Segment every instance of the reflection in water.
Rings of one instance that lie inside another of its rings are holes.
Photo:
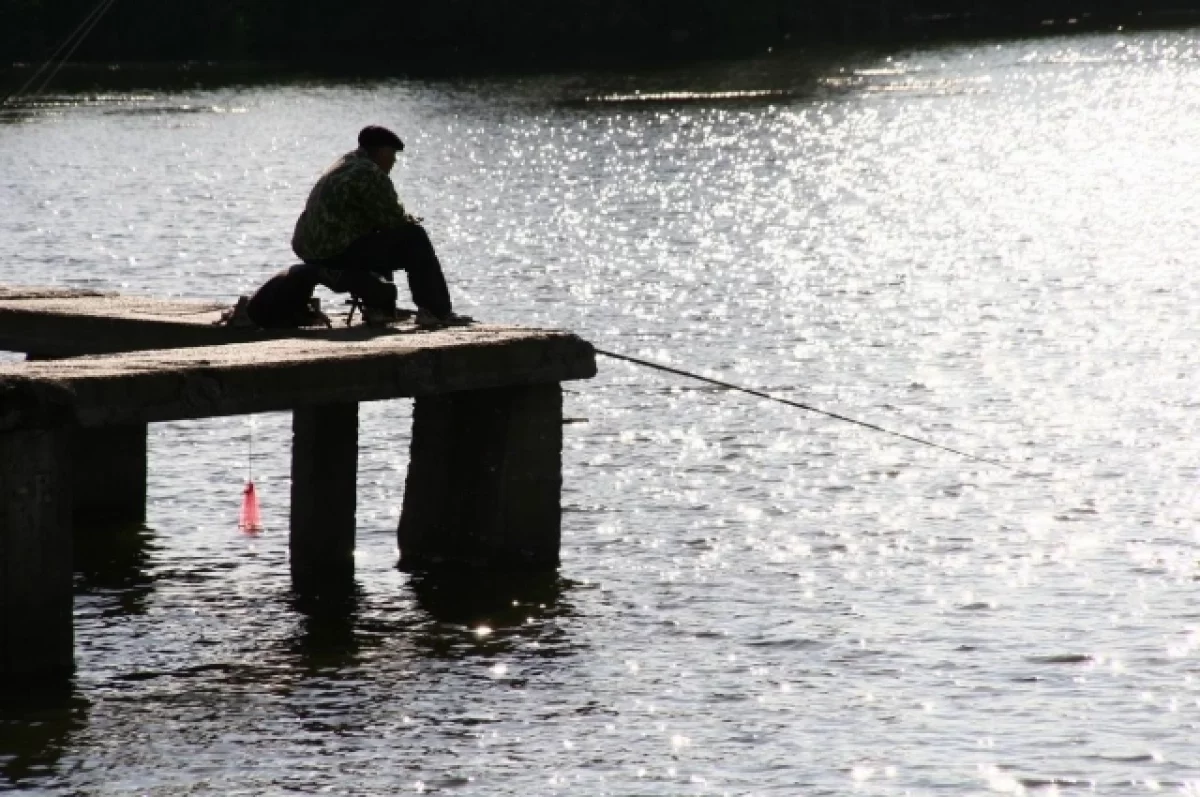
[[[294,630],[286,639],[284,650],[295,658],[304,677],[363,678],[363,667],[426,670],[425,662],[443,662],[479,656],[489,657],[516,652],[536,658],[558,657],[572,652],[577,645],[563,627],[563,621],[575,614],[566,597],[574,585],[556,573],[476,573],[428,571],[409,576],[407,588],[389,597],[368,597],[357,582],[344,589],[293,590],[290,606],[299,618]]]
[[[73,737],[87,725],[89,703],[72,685],[48,692],[39,691],[16,694],[0,694],[0,792],[7,787],[20,787],[26,781],[35,782],[54,774],[60,759],[70,747]]]
[[[1015,476],[611,363],[566,396],[568,415],[590,419],[564,431],[563,576],[488,577],[397,572],[395,531],[408,457],[394,434],[410,404],[389,402],[361,413],[356,587],[348,593],[294,591],[286,548],[291,418],[264,415],[254,450],[267,532],[250,540],[235,530],[245,451],[242,419],[151,426],[149,514],[155,537],[81,554],[76,690],[88,701],[84,726],[5,711],[4,765],[30,788],[74,794],[451,793],[458,795],[741,794],[929,794],[1066,790],[1091,781],[1102,794],[1200,791],[1193,739],[1198,704],[1196,611],[1200,275],[1196,269],[1200,40],[1192,34],[1113,36],[918,50],[887,59],[849,54],[816,71],[788,59],[665,72],[441,82],[393,81],[149,92],[126,106],[248,108],[247,113],[108,113],[109,104],[52,109],[0,130],[0,283],[39,282],[226,301],[290,258],[287,237],[310,181],[364,121],[395,121],[411,142],[396,179],[406,205],[428,217],[465,312],[488,321],[571,328],[599,345],[677,364],[1010,461],[1053,478]],[[567,97],[767,90],[793,95],[564,106]]]
[[[323,589],[296,589],[293,594],[292,607],[300,617],[296,633],[289,639],[288,650],[299,658],[301,666],[308,671],[338,670],[358,663],[360,647],[372,637],[357,633],[361,622],[360,609],[363,599],[361,586],[355,582],[341,585],[325,585]]]
[[[453,572],[428,571],[413,575],[409,583],[418,607],[428,618],[418,626],[414,642],[435,658],[455,658],[479,654],[491,655],[520,648],[539,656],[561,656],[569,646],[569,639],[558,621],[575,613],[566,597],[574,585],[556,572],[521,573]]]
[[[77,596],[91,596],[102,600],[101,613],[107,615],[134,615],[144,613],[146,600],[154,588],[155,579],[151,574],[151,560],[156,548],[151,530],[141,525],[101,529],[77,528],[73,539],[74,553],[75,588]]]

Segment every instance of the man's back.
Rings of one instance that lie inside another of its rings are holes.
[[[297,221],[292,240],[293,251],[305,262],[324,261],[341,254],[356,240],[371,232],[399,227],[406,223],[407,216],[388,175],[360,148],[343,156],[327,169],[310,192],[305,209]]]

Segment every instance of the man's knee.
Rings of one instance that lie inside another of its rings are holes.
[[[421,224],[411,223],[397,229],[398,237],[404,247],[409,248],[432,249],[432,243],[425,229]]]

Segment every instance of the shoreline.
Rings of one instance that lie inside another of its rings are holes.
[[[527,39],[495,44],[477,30],[462,30],[452,44],[427,30],[409,33],[404,46],[382,50],[368,45],[354,50],[339,42],[331,47],[300,49],[308,53],[320,49],[324,56],[296,55],[297,41],[274,43],[268,48],[210,46],[203,57],[159,58],[150,53],[127,51],[98,35],[80,50],[80,59],[64,63],[53,84],[57,89],[78,91],[97,86],[124,88],[194,84],[197,80],[223,85],[279,79],[284,81],[399,78],[430,79],[519,76],[640,69],[672,69],[722,61],[779,57],[824,60],[850,53],[877,52],[886,55],[907,49],[1079,35],[1156,30],[1170,32],[1200,27],[1199,8],[1136,12],[1132,14],[1084,13],[1075,18],[1061,13],[1034,21],[1045,14],[1018,16],[1020,9],[1000,17],[998,12],[916,15],[849,20],[841,26],[831,24],[832,11],[818,21],[812,11],[806,18],[782,16],[724,30],[715,15],[701,28],[632,28],[627,39],[606,39],[593,32],[548,41],[544,30],[529,30]],[[42,58],[27,54],[0,65],[0,89],[15,89],[42,64]],[[263,55],[247,55],[254,48]]]

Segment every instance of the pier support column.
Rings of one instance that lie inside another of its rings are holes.
[[[553,384],[461,392],[415,399],[411,453],[398,532],[401,566],[408,569],[447,564],[503,568],[552,568],[558,564],[561,533],[562,386]]]
[[[292,481],[290,527],[290,558],[293,581],[299,588],[352,581],[354,571],[355,521],[358,441],[358,403],[349,402],[298,408],[293,411]]]
[[[99,428],[78,428],[72,433],[74,523],[76,528],[143,526],[146,518],[147,447],[148,427],[143,423]],[[61,357],[32,352],[26,354],[28,361],[55,360]]]
[[[69,675],[73,669],[73,627],[70,432],[63,428],[53,429],[22,429],[0,432],[0,690],[32,682],[56,680]]]
[[[74,522],[77,528],[128,526],[142,526],[146,518],[147,472],[147,424],[132,424],[110,427],[77,429],[72,437],[73,463]]]

